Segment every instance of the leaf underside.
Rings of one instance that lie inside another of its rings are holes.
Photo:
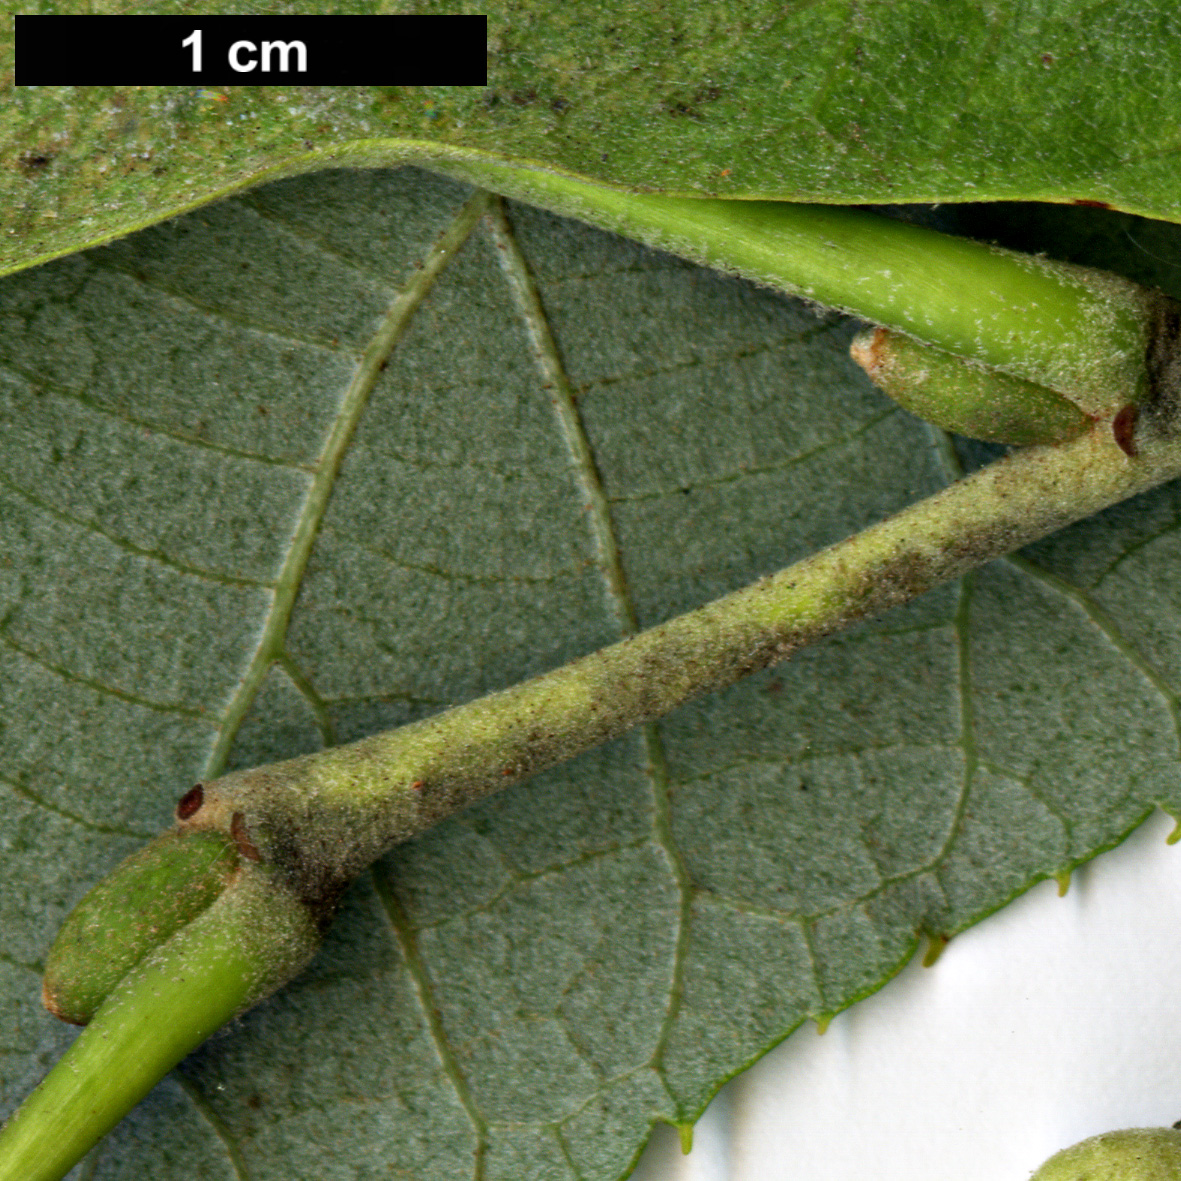
[[[1176,122],[1160,114],[1181,107],[1181,78],[1174,49],[1181,35],[1181,11],[1165,0],[961,0],[953,5],[909,0],[754,0],[735,7],[684,0],[620,11],[616,5],[564,0],[380,3],[364,0],[220,0],[199,6],[202,13],[480,12],[489,14],[487,87],[231,87],[228,103],[189,87],[14,87],[13,12],[57,11],[54,1],[0,4],[0,273],[115,237],[265,179],[343,165],[414,163],[465,171],[497,189],[497,165],[516,162],[621,186],[682,193],[836,203],[1025,200],[1100,202],[1142,215],[1181,221],[1176,171],[1181,141]],[[190,3],[93,0],[88,12],[192,13]]]
[[[949,443],[881,397],[846,357],[854,323],[527,207],[508,205],[506,233],[485,219],[427,291],[371,392],[322,515],[310,490],[360,355],[472,191],[410,169],[334,172],[280,182],[0,283],[0,833],[5,887],[0,892],[0,1111],[14,1106],[72,1035],[38,1009],[39,962],[68,907],[121,857],[169,821],[175,798],[204,773],[220,738],[240,767],[359,737],[520,680],[750,581],[878,519],[955,478]],[[357,884],[313,969],[189,1060],[99,1150],[88,1179],[353,1177],[614,1179],[627,1171],[654,1120],[691,1121],[718,1086],[806,1019],[837,1011],[888,980],[925,936],[955,933],[1030,885],[1115,843],[1158,803],[1177,810],[1178,490],[1171,486],[1107,513],[473,809],[390,855]],[[961,211],[950,225],[1177,286],[1181,239],[1171,228],[1090,210]],[[299,597],[272,654],[260,651],[280,581],[295,579]],[[311,514],[316,537],[305,563],[292,563],[292,540]],[[522,283],[534,285],[552,341],[527,312]]]

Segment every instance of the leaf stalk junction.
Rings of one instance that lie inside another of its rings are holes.
[[[347,883],[376,857],[477,800],[791,655],[797,649],[1181,473],[1181,423],[1173,351],[1178,316],[1170,300],[1115,276],[1009,252],[851,209],[627,194],[547,173],[515,169],[477,178],[519,197],[884,325],[858,344],[862,364],[905,404],[939,426],[1027,445],[873,527],[738,591],[543,675],[390,732],[200,784],[180,800],[175,827],[112,872],[69,917],[49,958],[44,993],[52,1011],[87,1028],[0,1132],[0,1181],[57,1181],[171,1069],[219,1026],[278,988],[307,965]]]

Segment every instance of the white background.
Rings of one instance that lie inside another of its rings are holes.
[[[916,959],[881,991],[835,1018],[823,1037],[807,1025],[721,1091],[696,1128],[693,1153],[682,1158],[674,1130],[660,1126],[633,1181],[1024,1181],[1047,1156],[1085,1136],[1120,1127],[1170,1124],[1181,1118],[1181,845],[1165,845],[1174,821],[1158,812],[1124,844],[1076,871],[1066,897],[1058,898],[1056,882],[1044,882],[992,917],[952,940],[935,966],[924,970]]]

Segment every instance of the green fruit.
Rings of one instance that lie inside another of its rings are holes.
[[[1181,1181],[1181,1131],[1173,1128],[1136,1128],[1101,1134],[1083,1141],[1053,1156],[1032,1176],[1031,1181]]]
[[[233,842],[218,832],[187,833],[167,832],[128,858],[84,896],[65,921],[47,957],[42,994],[47,1010],[72,1024],[86,1024],[109,993],[145,956],[210,907],[225,889],[239,861]]]

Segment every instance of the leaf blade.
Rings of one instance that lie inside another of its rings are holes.
[[[0,273],[93,245],[268,180],[329,167],[423,164],[519,197],[501,164],[547,169],[623,188],[700,195],[839,203],[989,200],[1087,201],[1176,222],[1181,214],[1175,193],[1177,137],[1157,112],[1177,106],[1180,84],[1162,47],[1181,33],[1173,7],[1125,0],[1101,6],[1054,0],[1039,6],[973,3],[937,10],[922,1],[858,3],[822,0],[791,7],[764,0],[737,13],[707,12],[689,1],[622,24],[598,5],[490,5],[488,88],[230,88],[230,103],[208,102],[188,88],[14,88],[10,50],[0,61],[7,115],[0,129],[0,154],[15,164],[0,180]],[[323,12],[322,4],[269,4],[270,11]],[[343,3],[336,12],[371,12],[372,5]],[[232,1],[211,10],[237,11]]]
[[[254,1177],[317,1173],[376,1154],[393,1170],[450,1177],[473,1170],[480,1140],[445,1061],[462,1073],[485,1123],[484,1176],[510,1175],[525,1166],[611,1178],[626,1169],[654,1118],[690,1120],[716,1086],[798,1023],[868,993],[909,958],[919,926],[946,933],[1133,825],[1153,799],[1171,800],[1175,747],[1162,741],[1162,700],[1080,607],[1023,573],[987,570],[970,598],[945,589],[660,724],[668,781],[649,772],[653,752],[636,735],[473,810],[381,863],[380,890],[362,883],[313,971],[185,1067],[196,1154],[209,1154],[207,1112]],[[283,667],[273,671],[239,733],[235,764],[298,753],[331,729],[342,741],[510,682],[620,635],[570,454],[493,239],[476,236],[439,280],[395,351],[353,439],[303,580]],[[950,478],[925,430],[885,404],[843,356],[852,327],[782,299],[532,210],[510,211],[601,479],[637,620],[654,623],[837,538]],[[56,662],[47,669],[6,645],[7,684],[23,685],[19,717],[51,716],[88,741],[54,749],[31,723],[5,738],[11,781],[84,817],[95,840],[38,851],[29,829],[43,812],[5,816],[7,840],[28,846],[9,871],[45,893],[7,920],[32,958],[72,886],[96,877],[120,830],[164,816],[201,761],[268,605],[264,587],[234,587],[251,609],[207,609],[235,658],[198,664],[199,684],[180,678],[168,629],[187,637],[195,572],[161,564],[144,538],[117,556],[182,588],[152,619],[130,610],[113,629],[125,655],[105,661],[98,627],[71,641],[74,619],[142,601],[114,598],[126,568],[109,559],[47,566],[53,545],[74,556],[78,524],[25,503],[24,516],[5,515],[5,603],[9,637]],[[275,485],[257,513],[290,522],[352,369],[331,349],[288,397],[242,341],[265,343],[297,315],[282,284],[262,288],[246,338],[237,295],[216,327],[190,341],[194,364],[151,365],[152,331],[142,327],[122,361],[111,324],[132,323],[132,262],[206,291],[218,287],[194,268],[169,268],[183,238],[164,226],[124,250],[118,286],[102,260],[69,260],[4,285],[6,381],[31,404],[77,404],[82,390],[140,451],[103,446],[97,454],[141,483],[91,506],[109,535],[130,531],[124,507],[138,495],[164,524],[151,545],[185,550],[190,567],[245,561],[239,547],[183,530],[189,499],[171,490],[205,486],[208,457],[239,473],[245,438]],[[1128,615],[1154,547],[1168,547],[1175,489],[1033,551],[1060,580],[1100,587],[1103,610]],[[464,198],[447,181],[362,174],[293,182],[254,201],[313,218],[322,199],[342,258],[373,239],[374,184],[386,185],[382,209],[434,209],[441,228]],[[1104,720],[1142,716],[1130,770],[1119,727],[1094,725],[1049,808],[1045,764],[1038,757],[1063,696]],[[160,1111],[115,1139],[99,1175],[129,1176],[174,1137],[176,1176],[196,1166]],[[45,502],[96,488],[83,446],[54,462],[44,433],[45,467],[80,473],[45,483]],[[965,806],[964,660],[983,712],[974,716],[979,808]],[[379,895],[396,898],[423,963],[415,980]],[[409,214],[403,252],[381,266],[403,279],[429,233]],[[42,350],[57,317],[81,328],[93,351]],[[211,274],[233,275],[254,238],[224,238]],[[1077,686],[1052,658],[1056,643],[1080,654],[1096,675]],[[231,521],[260,487],[240,477],[215,504]],[[1084,843],[1067,847],[1055,815],[1074,799]],[[379,314],[367,268],[357,266],[350,297]],[[145,420],[187,449],[162,466]],[[87,672],[72,712],[61,705],[60,672]],[[139,308],[167,326],[182,286]],[[306,290],[305,324],[342,269]],[[679,896],[668,850],[684,859],[692,906]],[[301,258],[298,235],[286,233],[274,259]],[[683,939],[682,999],[673,1010],[677,939]],[[1104,780],[1091,787],[1083,766],[1097,753]],[[84,729],[89,713],[128,743]],[[212,375],[181,390],[173,373]],[[97,282],[108,302],[77,300]],[[24,440],[7,467],[28,468]],[[42,1037],[27,1014],[16,1032]],[[4,1078],[14,1093],[27,1061]],[[21,998],[33,973],[14,970]]]

